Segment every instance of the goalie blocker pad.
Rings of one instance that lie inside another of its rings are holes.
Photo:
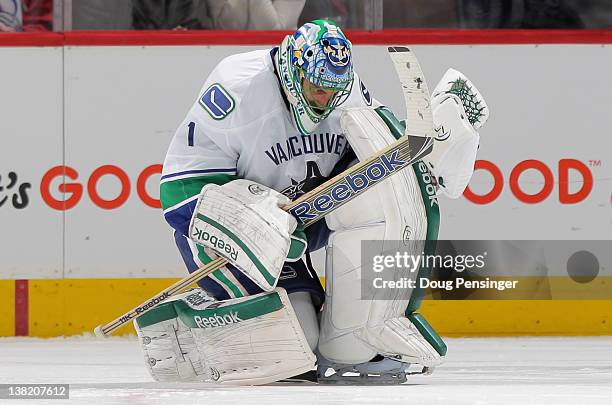
[[[400,356],[402,361],[418,363],[430,368],[440,362],[440,355],[405,315],[413,291],[407,288],[379,291],[375,291],[372,286],[366,286],[370,291],[362,297],[361,284],[368,269],[361,269],[361,240],[379,240],[381,252],[391,248],[390,241],[411,241],[416,254],[421,252],[423,241],[433,235],[427,224],[437,229],[439,214],[435,192],[429,173],[423,162],[417,162],[376,186],[327,216],[326,221],[331,232],[326,251],[326,302],[323,313],[319,341],[319,352],[328,362],[345,365],[368,362],[378,354],[391,357]],[[377,112],[369,108],[354,108],[344,110],[341,120],[342,127],[351,146],[360,160],[365,159],[396,140]],[[416,278],[417,272],[400,275]],[[435,204],[435,210],[431,209],[430,204]]]
[[[287,197],[265,186],[249,180],[238,179],[219,186],[211,183],[204,186],[199,197],[189,228],[190,239],[226,259],[248,277],[264,291],[272,291],[276,285],[285,261],[295,261],[300,259],[306,248],[306,241],[304,235],[292,234],[296,230],[297,222],[294,217],[284,211],[280,207],[291,202]]]
[[[144,352],[145,361],[151,375],[156,381],[171,382],[203,382],[228,385],[260,385],[291,377],[313,369],[316,359],[301,328],[292,306],[284,289],[278,288],[273,291],[242,298],[218,302],[199,289],[178,296],[175,300],[164,303],[133,321]]]

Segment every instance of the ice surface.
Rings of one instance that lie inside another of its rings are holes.
[[[581,405],[612,405],[612,337],[590,338],[504,338],[446,339],[449,349],[446,362],[430,376],[412,376],[407,385],[390,387],[362,387],[299,385],[275,385],[259,387],[212,387],[200,384],[163,384],[153,382],[145,369],[139,345],[135,338],[113,338],[102,340],[81,337],[60,339],[0,338],[0,383],[70,383],[70,400],[45,400],[18,402],[11,400],[0,400],[2,404],[144,404],[202,404],[219,405],[281,404],[285,405],[322,404],[485,405],[489,404],[512,405]]]

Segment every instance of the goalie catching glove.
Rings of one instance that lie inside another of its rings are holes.
[[[468,78],[460,72],[450,68],[442,78],[434,90],[432,97],[432,105],[433,117],[437,132],[432,153],[424,159],[427,163],[435,176],[442,192],[450,198],[457,198],[462,195],[472,176],[479,143],[479,135],[477,131],[484,125],[489,116],[489,109],[482,95]]]
[[[232,181],[221,186],[210,184],[204,186],[199,197],[189,228],[189,237],[195,242],[225,258],[265,291],[271,291],[275,286],[285,261],[295,261],[300,259],[306,248],[306,239],[301,226],[297,227],[296,219],[280,207],[291,202],[288,198],[272,189],[252,181],[240,179]]]

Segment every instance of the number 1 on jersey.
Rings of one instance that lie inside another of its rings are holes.
[[[190,122],[188,125],[189,130],[188,135],[188,146],[194,146],[194,138],[195,126],[195,122]]]

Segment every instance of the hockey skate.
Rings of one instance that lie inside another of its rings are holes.
[[[415,364],[403,362],[397,358],[378,355],[368,362],[350,365],[334,363],[318,355],[317,378],[318,383],[323,384],[350,385],[397,385],[407,382],[407,375],[424,374],[430,374],[431,370],[427,367],[425,367]]]

